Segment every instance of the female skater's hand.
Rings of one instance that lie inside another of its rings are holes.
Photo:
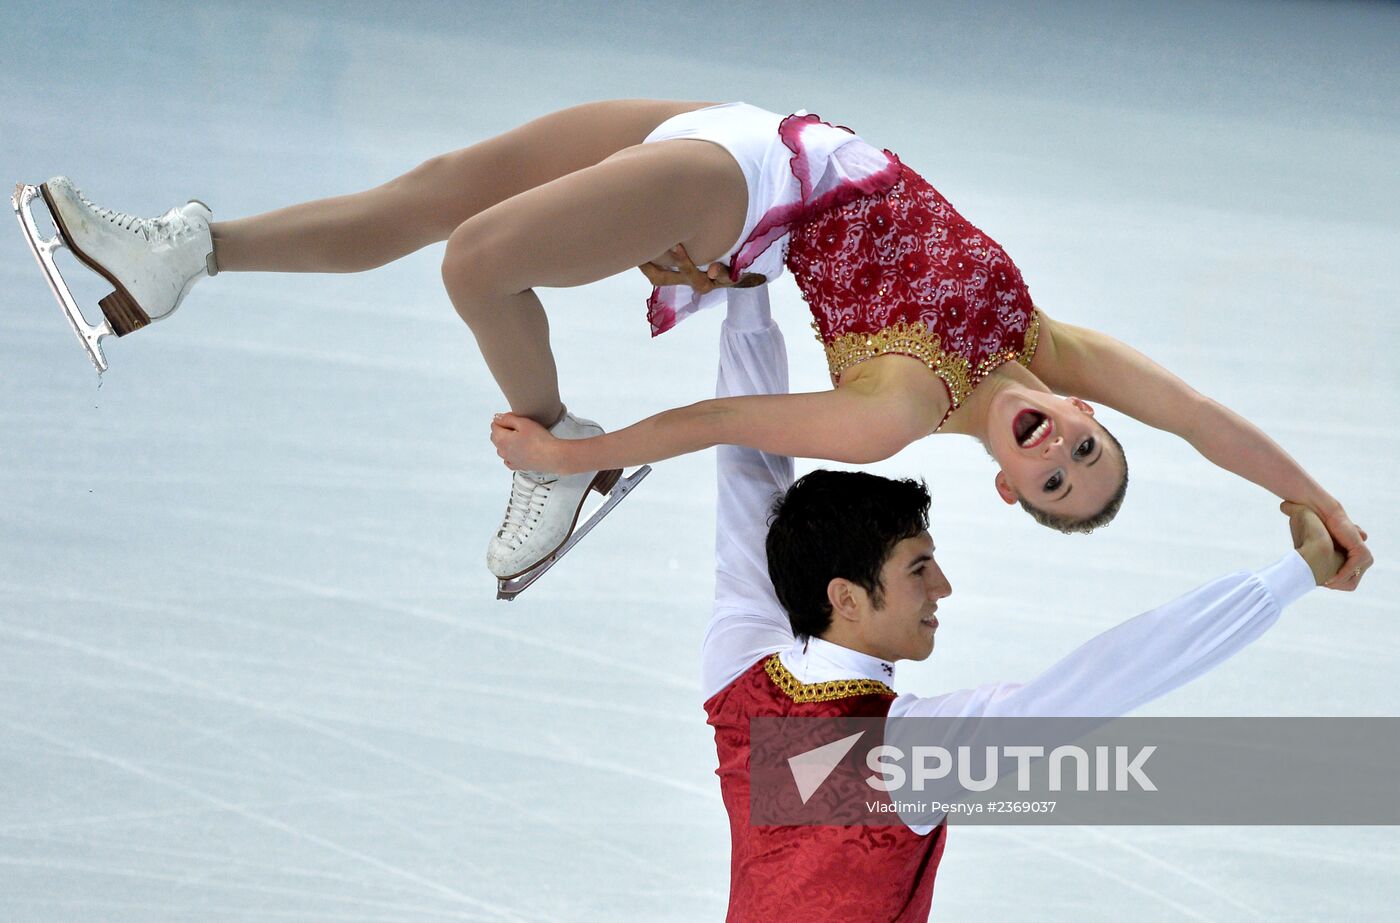
[[[1341,507],[1337,505],[1335,509],[1321,514],[1322,520],[1337,547],[1345,553],[1345,560],[1336,574],[1323,585],[1330,589],[1345,591],[1355,590],[1364,574],[1373,565],[1373,557],[1366,545],[1367,533],[1354,524]]]
[[[513,471],[525,470],[562,474],[573,473],[563,471],[559,451],[559,444],[564,441],[552,435],[544,426],[529,418],[510,413],[496,414],[491,425],[491,440],[504,464]]]
[[[679,268],[673,270],[651,261],[638,267],[652,284],[657,287],[675,285],[689,286],[698,294],[704,294],[718,288],[733,287],[747,288],[764,284],[767,280],[763,275],[754,273],[745,274],[738,283],[732,281],[727,265],[717,262],[711,263],[706,270],[701,270],[689,257],[683,245],[677,245],[668,252]]]

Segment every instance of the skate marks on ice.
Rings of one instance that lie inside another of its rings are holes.
[[[469,796],[477,804],[485,802],[508,811],[529,829],[548,832],[558,841],[577,841],[579,848],[626,862],[653,879],[659,877],[683,886],[690,880],[681,870],[653,861],[642,852],[613,843],[585,825],[566,823],[557,812],[536,810],[524,799],[507,795],[381,746],[335,726],[349,724],[369,729],[407,733],[416,738],[430,738],[521,758],[531,755],[524,749],[499,744],[487,735],[474,737],[388,725],[377,726],[373,721],[341,715],[320,716],[309,709],[237,694],[219,683],[144,662],[122,653],[53,634],[0,623],[0,636],[64,650],[70,656],[86,657],[165,682],[159,692],[176,692],[249,710],[255,717],[282,723],[333,742],[361,759],[369,757],[432,781],[436,788]],[[0,722],[86,759],[95,760],[156,783],[165,784],[211,806],[365,863],[416,882],[421,876],[313,833],[294,828],[278,818],[251,810],[247,805],[222,798],[169,777],[132,760],[93,749],[83,742],[62,739],[0,716]],[[424,880],[420,882],[449,897],[457,893],[456,889]],[[703,794],[686,786],[678,785],[689,794]],[[502,919],[521,919],[505,911]],[[325,791],[325,780],[314,783]],[[285,806],[287,802],[279,799],[273,804]],[[499,910],[487,902],[486,909]]]
[[[1114,836],[1100,836],[1099,828],[1086,827],[1049,829],[984,827],[975,829],[963,827],[958,829],[960,844],[969,854],[946,864],[955,868],[958,861],[1018,862],[1020,852],[1033,857],[1042,874],[1051,879],[1066,874],[1077,882],[1078,894],[1068,890],[1057,891],[1055,896],[1041,895],[1041,912],[1057,919],[1078,914],[1080,919],[1099,919],[1095,901],[1102,896],[1105,885],[1119,890],[1120,895],[1131,895],[1131,902],[1140,918],[1209,921],[1270,918],[1237,899],[1222,888],[1191,873],[1188,869]],[[1160,875],[1144,876],[1114,869],[1101,853],[1104,849],[1132,856],[1134,863],[1147,863],[1166,873],[1172,881],[1163,881]],[[1099,855],[1096,859],[1084,858],[1082,848],[1063,849],[1066,831],[1072,837],[1091,838]],[[1231,907],[1225,917],[1211,910],[1208,901],[1201,901],[1198,891]],[[973,841],[996,840],[995,848],[984,842],[979,845]]]
[[[465,632],[506,640],[513,644],[536,648],[551,655],[581,660],[633,675],[650,684],[659,684],[686,691],[695,691],[697,687],[671,672],[646,666],[630,659],[613,656],[602,650],[559,642],[529,631],[512,629],[488,620],[455,615],[428,606],[399,602],[328,585],[314,583],[300,578],[276,577],[263,573],[211,565],[204,568],[212,572],[270,586],[294,590],[315,598],[354,603],[367,609],[443,624]],[[673,721],[676,716],[660,711],[647,714]],[[609,711],[615,711],[617,706],[609,706]]]
[[[980,918],[1004,903],[988,893],[966,892],[968,871],[993,863],[1026,869],[1018,878],[1039,903],[1035,919],[1094,920],[1114,918],[1229,921],[1280,919],[1275,884],[1262,877],[1240,880],[1237,869],[1270,860],[1307,878],[1317,886],[1317,904],[1331,909],[1309,913],[1307,919],[1330,919],[1340,913],[1349,919],[1388,920],[1392,916],[1378,904],[1358,901],[1342,882],[1364,881],[1377,897],[1389,887],[1400,867],[1388,844],[1394,839],[1385,828],[1331,828],[1349,835],[1308,848],[1305,863],[1299,863],[1298,838],[1327,828],[1211,827],[1207,837],[1190,827],[957,828],[959,851],[944,855],[948,878],[939,882],[954,918]],[[1104,908],[1131,908],[1131,912],[1105,914]]]
[[[353,849],[264,813],[225,799],[121,757],[94,749],[80,742],[0,717],[0,726],[60,748],[83,760],[105,764],[122,772],[202,802],[225,813],[231,814],[352,860],[421,887],[430,894],[492,913],[490,919],[513,921],[528,920],[504,907],[484,901],[358,850]]]

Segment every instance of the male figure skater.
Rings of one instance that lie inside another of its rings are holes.
[[[936,561],[927,521],[929,497],[922,485],[853,472],[814,471],[793,485],[793,460],[731,445],[719,447],[715,610],[704,639],[702,669],[705,708],[715,732],[723,799],[730,817],[732,844],[729,921],[925,921],[947,826],[922,833],[907,827],[812,827],[752,826],[749,822],[749,719],[788,716],[933,717],[1120,716],[1214,668],[1270,628],[1284,607],[1335,573],[1342,559],[1318,518],[1302,507],[1287,504],[1296,549],[1262,571],[1232,573],[1094,638],[1027,683],[997,683],[930,697],[894,693],[895,664],[900,659],[923,660],[933,651],[938,604],[952,589]],[[721,396],[788,391],[785,344],[769,315],[765,290],[732,291],[723,328],[718,392]]]

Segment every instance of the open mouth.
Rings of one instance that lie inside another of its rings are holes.
[[[1013,434],[1018,444],[1023,448],[1032,448],[1039,445],[1049,436],[1053,429],[1053,423],[1046,415],[1038,411],[1030,409],[1025,409],[1018,413],[1013,422]]]
[[[939,622],[935,615],[931,615],[921,620],[921,624],[925,626],[930,627],[936,630],[939,626]]]

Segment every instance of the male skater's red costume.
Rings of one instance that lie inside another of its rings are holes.
[[[866,826],[752,826],[749,822],[749,718],[762,717],[884,717],[896,694],[882,682],[864,678],[805,684],[792,675],[776,653],[754,665],[705,704],[710,724],[714,725],[723,798],[731,820],[731,920],[843,920],[920,921],[928,916],[936,870],[942,855],[945,827],[940,825],[932,836],[921,836],[906,827]],[[875,881],[889,887],[870,887]]]

